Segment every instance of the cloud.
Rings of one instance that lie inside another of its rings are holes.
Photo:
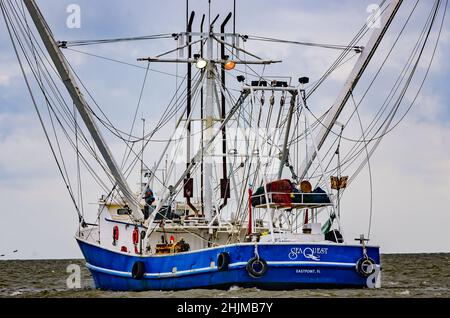
[[[10,87],[13,80],[19,78],[23,75],[22,74],[18,65],[12,59],[8,59],[0,57],[0,86],[9,87]]]

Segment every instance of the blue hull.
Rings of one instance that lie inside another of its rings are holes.
[[[367,279],[359,274],[356,269],[356,263],[363,256],[362,247],[337,244],[295,243],[290,244],[260,243],[257,248],[259,256],[267,262],[267,270],[261,278],[255,278],[250,276],[246,268],[247,262],[255,256],[255,244],[244,243],[184,253],[160,256],[134,256],[123,253],[114,252],[93,244],[78,240],[79,245],[94,279],[97,288],[108,290],[127,291],[160,290],[175,290],[199,288],[225,288],[233,285],[266,289],[281,289],[323,287],[367,287]],[[218,256],[221,252],[227,252],[230,256],[230,262],[227,270],[219,271],[216,265]],[[142,279],[132,279],[132,269],[135,262],[143,262],[145,266],[145,273]],[[379,266],[380,260],[378,247],[367,247],[367,254]]]

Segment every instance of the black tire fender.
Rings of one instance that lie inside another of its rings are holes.
[[[267,263],[264,259],[256,257],[253,257],[247,262],[246,269],[250,276],[254,278],[259,278],[263,276],[266,272],[268,267]]]
[[[356,269],[357,273],[363,277],[368,277],[375,272],[375,261],[372,259],[368,257],[362,257],[357,261],[356,265]]]
[[[225,252],[222,252],[218,255],[217,260],[217,265],[218,271],[227,271],[230,263],[230,257],[229,253]]]
[[[145,266],[144,262],[138,261],[133,264],[132,273],[132,278],[138,280],[142,279],[144,277],[145,271]]]

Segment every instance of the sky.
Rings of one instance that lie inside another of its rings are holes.
[[[450,95],[449,84],[450,25],[447,18],[428,78],[412,109],[401,123],[384,139],[371,161],[373,181],[373,213],[371,243],[381,246],[381,253],[450,252],[450,209],[446,201],[450,190]],[[3,206],[0,219],[0,253],[6,258],[80,258],[81,254],[74,238],[77,227],[77,217],[60,177],[28,94],[3,21],[0,30],[0,199]],[[185,1],[122,1],[116,0],[76,1],[37,0],[42,12],[57,39],[62,40],[96,39],[179,32],[185,29]],[[309,42],[347,44],[369,16],[367,9],[376,0],[317,1],[295,0],[237,0],[236,28],[239,33]],[[126,131],[129,127],[144,76],[144,70],[111,63],[71,51],[65,51],[66,56],[115,125]],[[274,74],[287,74],[292,77],[309,76],[313,82],[324,72],[339,52],[321,49],[259,43],[247,43],[252,52],[265,58],[280,59],[284,62],[270,70]],[[405,53],[414,42],[433,1],[421,1],[418,12],[399,45],[400,49],[392,56],[385,77],[368,97],[360,115],[366,125],[379,107],[381,93],[385,92],[404,63]],[[368,173],[365,169],[347,191],[342,203],[342,221],[347,240],[367,231],[369,204]],[[136,42],[81,48],[87,52],[98,54],[136,64],[136,58],[155,55],[175,47],[173,39],[153,42]],[[151,71],[149,75],[147,88],[143,94],[142,114],[151,126],[178,83],[176,77]],[[319,112],[332,104],[353,64],[348,62],[308,101]],[[406,0],[379,50],[387,50],[415,0]],[[95,216],[97,198],[102,194],[94,185],[86,183],[85,212]],[[81,28],[68,28],[66,22],[68,15],[66,9],[71,3],[81,7]],[[222,19],[232,8],[232,0],[212,0],[211,15],[220,14]],[[195,26],[202,13],[207,13],[207,0],[191,0],[190,5],[197,15]],[[429,49],[419,67],[418,78],[423,75],[431,54]],[[181,71],[172,66],[157,65],[152,68],[174,74]],[[122,145],[108,136],[113,152],[122,154]],[[356,100],[361,94],[368,81],[363,79],[355,91]],[[358,138],[358,129],[349,127],[345,136]],[[374,72],[381,62],[375,58],[367,73]],[[413,93],[405,97],[411,101]]]

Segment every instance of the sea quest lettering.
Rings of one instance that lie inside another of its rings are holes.
[[[292,248],[289,253],[288,255],[289,259],[293,260],[297,259],[298,255],[302,255],[307,259],[316,260],[314,261],[319,261],[321,255],[327,254],[328,250],[328,248],[315,247],[307,247],[303,248]]]

